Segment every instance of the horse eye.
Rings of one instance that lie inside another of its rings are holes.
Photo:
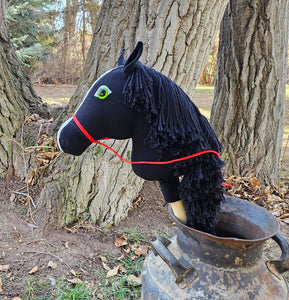
[[[107,86],[103,85],[101,86],[100,86],[94,95],[95,96],[102,100],[107,98],[109,94],[110,95],[112,93],[110,89]]]

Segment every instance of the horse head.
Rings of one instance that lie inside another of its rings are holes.
[[[124,139],[132,138],[132,161],[149,161],[156,162],[172,160],[208,150],[219,152],[222,147],[209,123],[182,89],[167,77],[153,69],[144,65],[139,61],[144,45],[139,41],[135,48],[126,61],[124,59],[124,50],[120,56],[117,67],[107,72],[97,79],[87,93],[75,114],[60,127],[58,134],[58,145],[62,151],[75,155],[80,155],[87,149],[89,145],[99,139],[106,138]],[[142,164],[133,165],[134,172],[143,179],[159,181],[166,202],[175,202],[182,199],[188,216],[187,225],[207,231],[212,232],[216,221],[216,216],[220,203],[224,199],[222,186],[223,178],[221,171],[223,164],[219,157],[214,154],[206,154],[193,159],[177,162],[170,165],[156,164],[152,165]]]
[[[127,77],[133,70],[138,60],[142,53],[143,45],[140,41],[134,50],[126,61],[124,61],[124,49],[119,59],[117,67],[108,71],[95,81],[89,90],[75,113],[61,127],[58,132],[57,138],[59,147],[63,152],[78,156],[82,154],[88,147],[92,143],[97,140],[107,137],[117,139],[126,139],[132,137],[136,126],[135,122],[136,118],[136,112],[124,104],[124,99],[123,90]]]

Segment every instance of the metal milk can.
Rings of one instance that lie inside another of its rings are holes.
[[[160,236],[152,243],[152,250],[145,260],[142,272],[142,300],[178,300],[201,299],[264,300],[284,300],[289,299],[289,291],[287,282],[281,274],[289,269],[289,246],[285,239],[278,234],[279,228],[278,220],[270,213],[261,207],[247,201],[227,196],[221,207],[216,228],[216,236],[186,226],[175,218],[171,209],[169,210],[177,225],[177,235],[169,240]],[[266,241],[271,238],[280,246],[282,254],[279,260],[264,261],[263,252]]]

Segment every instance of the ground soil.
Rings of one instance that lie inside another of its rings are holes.
[[[1,192],[0,199],[0,267],[9,265],[9,269],[0,273],[2,280],[2,292],[0,292],[0,299],[10,299],[22,295],[29,279],[58,280],[59,278],[74,279],[75,277],[70,270],[74,270],[83,279],[96,285],[98,279],[103,275],[104,269],[99,256],[105,256],[120,257],[122,253],[120,249],[113,244],[116,238],[120,236],[123,229],[142,232],[147,239],[152,239],[155,233],[164,233],[170,236],[174,235],[176,228],[167,210],[163,205],[162,197],[157,183],[153,182],[145,184],[137,200],[133,205],[127,218],[118,225],[107,228],[102,228],[88,224],[75,224],[64,229],[52,231],[43,230],[31,223],[31,216],[28,203],[21,194],[14,197],[16,191],[26,192],[26,184],[15,178],[9,183],[3,180],[0,181],[0,188]],[[57,263],[57,267],[53,269],[48,266],[49,262]],[[36,197],[35,202],[37,207],[37,192],[32,189],[30,193]],[[28,273],[37,265],[38,271],[32,275]]]
[[[33,214],[37,212],[37,197],[39,192],[36,187],[30,187],[29,194],[33,197],[36,207],[29,206],[27,199],[23,194],[27,194],[27,185],[15,177],[9,182],[0,179],[0,267],[4,268],[0,273],[2,284],[0,288],[0,299],[10,299],[22,295],[28,280],[37,277],[52,281],[61,278],[76,278],[70,271],[74,270],[88,281],[96,285],[99,274],[103,274],[103,265],[98,256],[107,254],[117,257],[121,256],[121,250],[113,244],[123,228],[133,231],[136,229],[144,234],[150,240],[154,233],[164,233],[170,236],[175,235],[176,227],[168,212],[167,207],[163,207],[163,198],[157,183],[153,182],[146,182],[138,198],[131,208],[128,217],[117,226],[113,226],[109,228],[102,228],[88,224],[74,224],[68,228],[55,231],[45,231],[32,222]],[[39,95],[44,98],[61,98],[61,104],[65,104],[73,92],[74,87],[39,86],[35,87]],[[195,95],[195,102],[205,109],[209,109],[212,101],[212,95]],[[266,246],[267,253],[274,256],[279,255],[278,248],[273,242]],[[288,225],[281,224],[281,234],[289,240]],[[57,267],[53,268],[48,266],[49,262],[57,263]],[[36,265],[38,269],[35,273],[28,274]]]

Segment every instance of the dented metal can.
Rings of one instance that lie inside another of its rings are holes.
[[[221,207],[216,228],[216,236],[188,227],[175,218],[172,211],[170,211],[177,225],[177,235],[169,240],[160,236],[152,243],[152,251],[147,257],[144,264],[142,274],[142,300],[176,300],[203,299],[270,300],[289,300],[289,292],[288,285],[281,273],[289,271],[289,246],[285,239],[278,234],[279,228],[278,220],[270,213],[261,207],[247,201],[227,196]],[[280,259],[272,261],[264,261],[263,250],[266,242],[270,238],[274,239],[280,247],[282,252]]]

